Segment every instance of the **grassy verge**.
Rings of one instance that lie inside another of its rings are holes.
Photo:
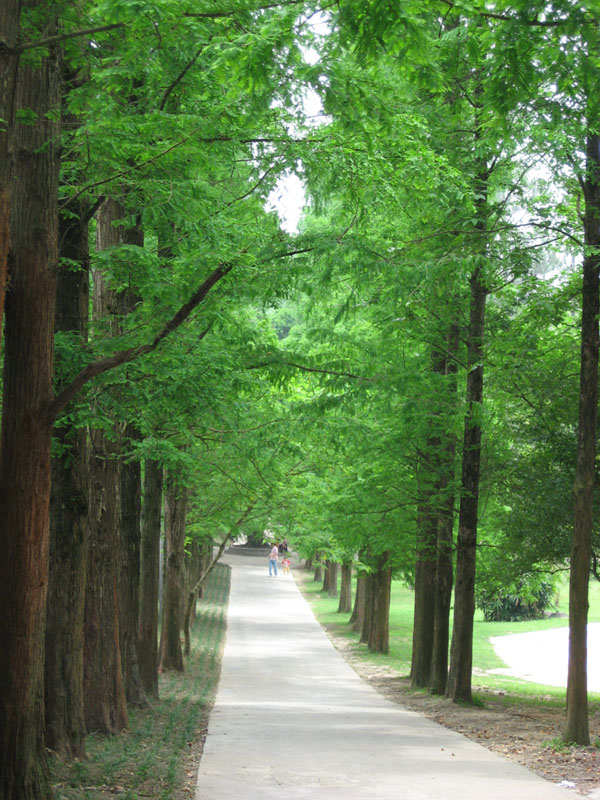
[[[160,676],[160,699],[148,710],[132,709],[130,713],[130,729],[118,737],[90,736],[86,741],[87,760],[64,764],[53,758],[51,766],[56,800],[96,800],[118,796],[124,800],[140,800],[147,797],[156,800],[176,800],[193,797],[197,767],[209,715],[216,691],[219,675],[226,620],[230,573],[226,566],[217,565],[210,577],[192,632],[192,653],[186,661],[186,673],[166,673]]]
[[[358,636],[350,630],[348,623],[349,615],[337,613],[338,600],[330,598],[321,591],[321,583],[313,580],[313,573],[300,569],[295,572],[300,587],[309,601],[318,620],[336,635],[347,639],[351,645],[353,654],[365,661],[384,665],[394,670],[399,676],[406,676],[410,673],[414,593],[400,581],[393,581],[392,586],[390,610],[390,655],[371,654],[365,646],[358,643]],[[508,676],[490,674],[489,670],[506,666],[496,654],[488,638],[496,636],[568,626],[568,586],[565,582],[560,589],[557,613],[565,616],[552,617],[542,620],[522,622],[485,622],[480,611],[475,614],[473,645],[473,688],[502,691],[509,695],[519,695],[525,703],[528,697],[538,699],[541,695],[550,703],[564,704],[565,696],[564,688],[541,685]],[[600,621],[600,584],[595,581],[590,584],[590,622]],[[595,707],[600,706],[600,695],[589,693]]]

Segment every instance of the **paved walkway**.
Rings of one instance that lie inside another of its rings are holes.
[[[569,627],[562,627],[526,633],[519,633],[489,638],[496,652],[508,666],[491,670],[492,673],[514,676],[529,681],[545,685],[567,687]],[[588,624],[587,649],[587,661],[588,691],[593,692],[600,692],[600,622]]]
[[[574,793],[541,779],[520,766],[499,757],[466,738],[384,698],[358,677],[329,642],[291,576],[268,577],[266,556],[226,555],[232,574],[227,637],[220,684],[199,770],[196,800],[463,800],[467,797],[482,797],[486,800],[573,800]]]

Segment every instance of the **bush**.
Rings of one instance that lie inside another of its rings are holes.
[[[555,609],[555,600],[556,592],[554,582],[551,576],[545,575],[541,576],[529,574],[522,576],[510,586],[494,586],[492,581],[488,579],[484,585],[477,588],[475,596],[477,607],[482,610],[486,621],[514,621],[538,619],[545,617],[550,609]]]

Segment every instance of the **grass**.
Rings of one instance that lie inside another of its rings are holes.
[[[186,661],[186,670],[183,674],[171,672],[160,675],[159,698],[150,709],[130,711],[130,729],[119,736],[89,736],[86,741],[87,760],[63,763],[53,758],[50,764],[56,800],[102,800],[117,795],[125,800],[141,800],[149,797],[155,800],[175,800],[193,795],[199,751],[217,687],[226,620],[230,570],[222,565],[217,565],[208,582],[192,632],[192,653]]]
[[[547,686],[504,675],[489,674],[489,670],[506,666],[496,654],[490,641],[490,637],[568,626],[568,583],[566,577],[560,584],[557,612],[566,616],[521,622],[485,622],[481,611],[476,611],[473,638],[473,687],[502,691],[509,695],[518,694],[525,703],[529,697],[535,703],[541,695],[551,704],[555,703],[564,706],[565,688]],[[386,655],[370,653],[365,645],[359,645],[357,635],[350,630],[348,624],[349,615],[337,613],[338,600],[330,598],[321,591],[321,583],[312,579],[313,573],[299,571],[301,588],[311,605],[318,620],[337,634],[352,642],[354,651],[361,659],[391,667],[399,674],[405,676],[410,674],[414,593],[400,581],[392,581],[390,612],[390,654]],[[589,622],[600,622],[600,584],[594,580],[590,585],[590,601]],[[589,693],[596,706],[600,701],[599,695]]]

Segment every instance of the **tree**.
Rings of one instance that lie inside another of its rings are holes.
[[[339,596],[338,613],[352,613],[352,579],[353,565],[352,561],[344,561],[341,566],[341,582]]]
[[[167,482],[165,496],[165,580],[162,613],[161,638],[159,648],[159,667],[161,671],[171,669],[183,672],[183,653],[181,643],[181,632],[183,628],[185,595],[184,566],[185,528],[187,508],[187,492],[172,475]]]
[[[599,16],[595,15],[586,23],[582,37],[586,55],[587,78],[584,83],[584,97],[586,122],[585,171],[579,179],[584,199],[583,225],[584,233],[580,380],[577,466],[573,490],[574,506],[574,518],[569,597],[569,657],[565,740],[589,745],[589,726],[587,708],[587,637],[588,587],[591,558],[591,544],[593,524],[593,496],[595,480],[595,458],[598,388],[598,372],[599,332],[598,324],[600,277],[600,230],[598,222],[600,218],[600,136],[597,131],[600,120],[600,102],[598,96],[600,85],[600,71],[597,66]]]
[[[54,429],[54,446],[51,482],[49,575],[45,651],[45,722],[47,746],[64,758],[83,757],[85,728],[83,698],[83,633],[88,527],[88,456],[86,431],[82,426],[72,426],[60,419]],[[69,380],[70,356],[73,350],[80,352],[87,342],[89,294],[89,263],[88,224],[90,211],[86,203],[80,202],[59,219],[59,263],[56,317],[57,345],[55,363],[55,385],[64,387]],[[76,415],[77,403],[67,410]],[[63,354],[60,339],[61,335],[65,337]]]
[[[140,593],[138,635],[138,653],[140,677],[147,694],[158,698],[158,625],[160,541],[163,474],[162,467],[153,460],[148,458],[145,462],[142,514],[142,532],[140,562]]]
[[[235,265],[236,255],[230,250],[228,262],[203,266],[199,282],[180,307],[145,341],[88,364],[58,396],[52,396],[51,375],[58,231],[57,226],[58,170],[56,117],[60,106],[58,61],[53,46],[45,57],[21,57],[11,107],[8,112],[9,130],[2,133],[2,146],[8,150],[11,170],[0,189],[1,200],[7,203],[14,176],[18,176],[11,199],[12,211],[3,210],[2,220],[10,213],[11,292],[6,315],[4,392],[0,465],[0,495],[5,513],[2,596],[7,613],[2,624],[3,655],[1,661],[0,699],[3,709],[0,736],[0,797],[49,797],[42,730],[44,621],[48,570],[48,510],[50,487],[50,445],[53,422],[59,412],[87,382],[107,371],[156,350],[164,338],[179,327]],[[19,31],[20,9],[12,4],[3,7],[8,31]],[[38,29],[53,32],[53,18],[40,14]],[[2,104],[5,108],[9,102],[3,95]],[[30,324],[32,314],[37,325]]]
[[[1,131],[3,161],[0,191],[2,242],[9,243],[0,268],[0,289],[4,282],[6,265],[10,263],[10,294],[6,301],[3,397],[0,460],[0,500],[4,516],[2,556],[0,560],[0,595],[4,610],[0,630],[3,645],[0,657],[0,798],[43,798],[48,796],[43,733],[44,627],[48,573],[50,470],[52,367],[57,264],[58,130],[56,115],[60,106],[58,54],[53,46],[41,58],[22,57],[16,67],[16,50],[2,55],[3,68],[9,72],[1,103],[8,126]],[[20,4],[3,4],[0,20],[15,48],[20,31]],[[43,4],[38,4],[45,30],[55,31],[55,20],[46,14]]]

